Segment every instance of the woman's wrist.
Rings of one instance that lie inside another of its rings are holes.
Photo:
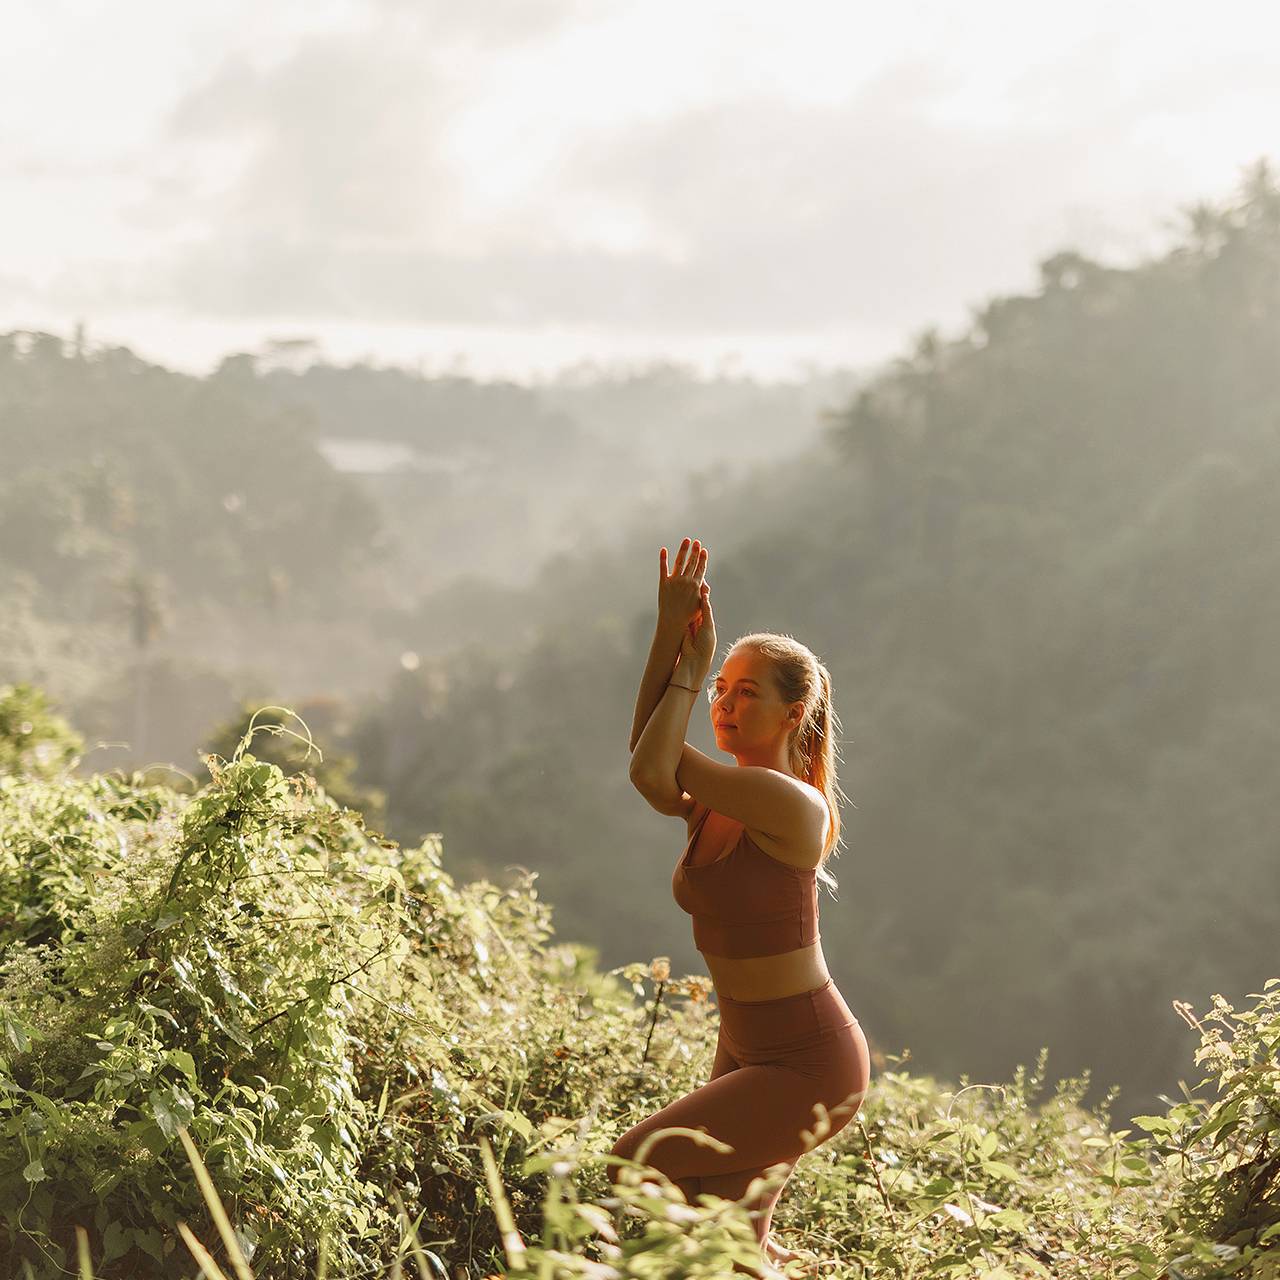
[[[695,691],[700,691],[705,684],[707,673],[699,671],[693,668],[686,667],[683,663],[678,663],[670,678],[670,683],[687,687]]]
[[[673,616],[659,614],[656,623],[655,629],[658,634],[667,638],[674,637],[678,646],[686,629],[686,624]]]

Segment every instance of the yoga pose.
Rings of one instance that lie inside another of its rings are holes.
[[[818,1101],[830,1112],[830,1138],[853,1119],[871,1078],[867,1041],[827,970],[818,931],[817,878],[835,883],[822,868],[840,837],[835,774],[835,720],[828,672],[808,648],[788,636],[753,632],[736,641],[707,690],[716,743],[737,762],[723,765],[684,742],[691,708],[712,670],[716,647],[705,546],[685,538],[668,573],[667,548],[660,550],[657,629],[637,700],[630,779],[655,810],[687,821],[688,842],[673,874],[673,892],[678,905],[692,916],[693,938],[708,967],[719,1007],[718,1043],[709,1082],[634,1126],[613,1145],[612,1154],[632,1160],[645,1137],[669,1126],[700,1128],[733,1148],[726,1154],[679,1134],[659,1137],[644,1160],[679,1186],[691,1205],[700,1192],[742,1201],[753,1179],[777,1164],[789,1175],[817,1124]],[[747,1203],[763,1250],[765,1274],[779,1274],[771,1264],[797,1257],[768,1238],[779,1186]],[[623,1165],[608,1168],[616,1184]]]

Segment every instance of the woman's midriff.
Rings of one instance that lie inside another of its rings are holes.
[[[702,953],[717,993],[736,1000],[772,1000],[821,987],[830,977],[819,939],[807,947],[783,954],[745,958],[726,958]]]

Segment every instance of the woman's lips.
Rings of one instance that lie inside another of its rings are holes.
[[[718,723],[716,727],[720,729],[728,729],[735,728],[736,726],[726,723]]]

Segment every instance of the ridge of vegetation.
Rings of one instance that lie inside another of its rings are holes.
[[[552,915],[522,868],[507,888],[482,880],[459,886],[445,869],[440,835],[406,849],[367,830],[359,814],[335,803],[305,772],[290,777],[252,754],[253,722],[229,760],[207,755],[209,781],[158,782],[141,773],[70,776],[76,736],[37,689],[0,688],[0,1259],[9,1274],[43,1280],[79,1274],[77,1228],[93,1275],[146,1278],[196,1275],[189,1239],[204,1243],[217,1266],[235,1266],[191,1169],[195,1151],[229,1213],[232,1247],[259,1278],[390,1276],[435,1254],[461,1275],[615,1278],[718,1274],[754,1256],[742,1207],[708,1197],[692,1207],[652,1169],[610,1188],[604,1152],[636,1120],[704,1080],[714,1045],[707,979],[673,976],[664,956],[598,973],[591,949],[555,940]],[[1201,1081],[1159,1113],[1114,1130],[1106,1107],[1083,1107],[1083,1078],[1046,1088],[1045,1056],[1007,1081],[945,1084],[886,1062],[856,1123],[801,1161],[775,1219],[782,1237],[837,1259],[849,1276],[1275,1278],[1280,1257],[1280,978],[1270,978],[1240,1011],[1219,998],[1205,1017],[1179,1010],[1200,1033]]]

